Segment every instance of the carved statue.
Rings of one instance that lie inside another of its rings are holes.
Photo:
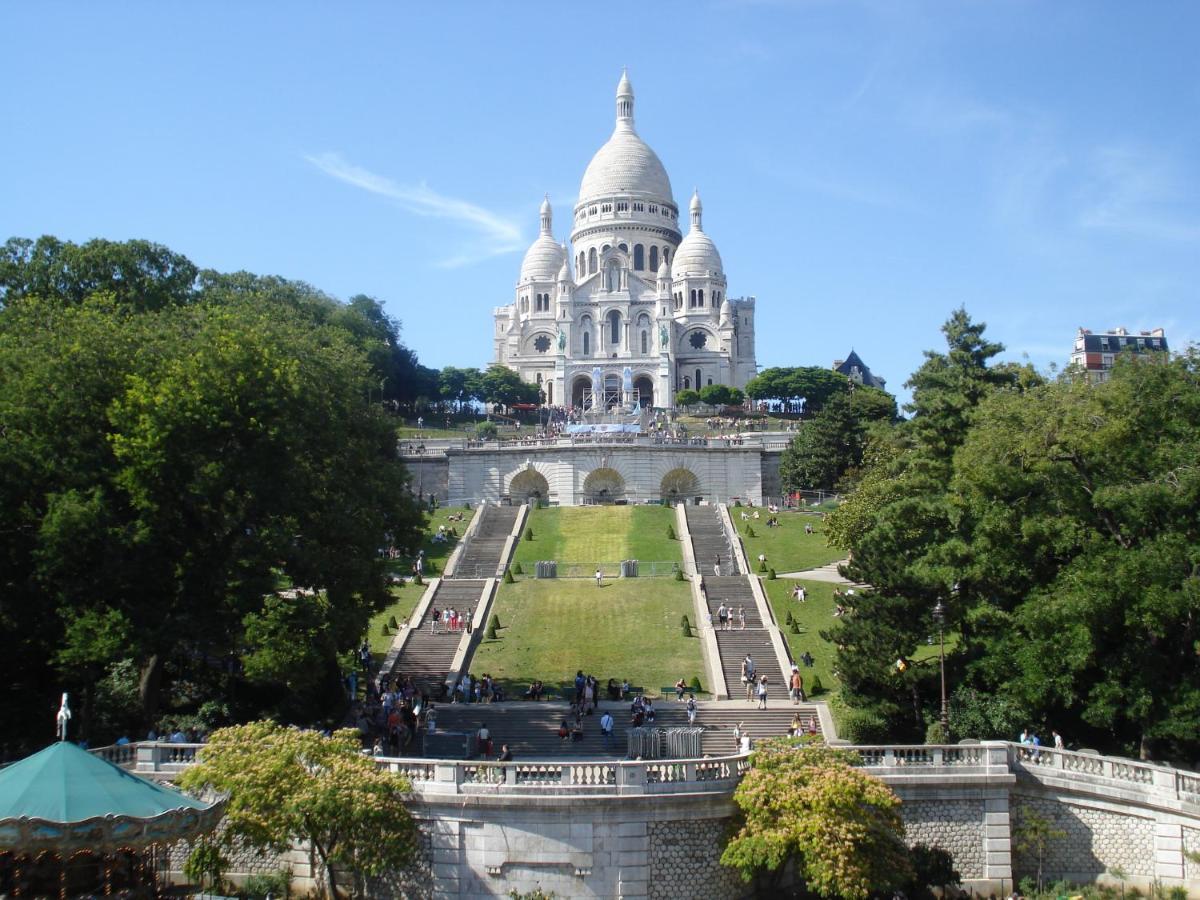
[[[659,334],[660,338],[660,348],[666,348],[669,344],[669,335],[667,326],[664,324],[660,326]]]
[[[562,352],[566,346],[566,338],[565,334],[560,327],[556,326],[558,351]]]

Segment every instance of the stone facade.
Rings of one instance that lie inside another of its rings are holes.
[[[730,818],[698,821],[671,821],[651,823],[648,829],[650,877],[649,900],[675,900],[684,896],[700,900],[721,900],[745,894],[747,888],[734,870],[720,864],[721,851],[731,823]]]
[[[582,180],[568,244],[556,242],[549,198],[540,207],[540,232],[523,259],[512,302],[493,310],[494,361],[517,371],[524,380],[538,385],[548,404],[598,411],[673,406],[676,391],[716,384],[742,388],[755,374],[755,297],[732,298],[727,295],[727,280],[718,248],[702,227],[702,205],[697,192],[689,203],[690,230],[684,235],[666,168],[634,128],[634,94],[628,78],[623,76],[617,91],[615,131],[590,162]]]
[[[905,802],[901,808],[909,846],[920,843],[946,850],[953,856],[955,867],[964,878],[982,878],[985,873],[985,851],[984,830],[985,802],[981,799],[950,800],[946,799],[925,799]]]
[[[1043,866],[1045,872],[1055,879],[1086,881],[1094,879],[1114,868],[1120,868],[1129,876],[1155,877],[1155,821],[1151,816],[1141,817],[1129,810],[1082,804],[1063,797],[1038,797],[1020,793],[1013,797],[1014,839],[1014,877],[1019,878],[1036,874],[1037,860],[1033,851],[1019,852],[1021,823],[1031,814],[1040,816],[1066,835],[1048,841]]]

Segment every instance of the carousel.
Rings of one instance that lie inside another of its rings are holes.
[[[0,771],[0,898],[70,898],[98,896],[144,898],[161,896],[170,845],[213,831],[223,813],[223,803],[208,804],[189,797],[172,788],[141,778],[66,741],[66,720],[70,717],[65,694],[59,714],[59,742]]]

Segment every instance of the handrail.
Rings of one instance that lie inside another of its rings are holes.
[[[449,760],[377,757],[378,765],[408,777],[420,791],[435,793],[485,793],[512,789],[517,793],[534,791],[604,793],[728,792],[750,766],[750,756],[743,754],[690,759],[626,760],[601,759],[560,761],[549,759],[506,763],[483,760]],[[905,779],[942,772],[990,777],[1019,773],[1040,779],[1063,779],[1097,787],[1108,797],[1113,787],[1144,795],[1147,802],[1200,807],[1200,774],[1153,763],[997,741],[974,744],[936,745],[846,745],[839,748],[857,753],[863,766],[886,780]],[[175,775],[198,760],[204,744],[145,741],[97,748],[90,752],[138,773]]]

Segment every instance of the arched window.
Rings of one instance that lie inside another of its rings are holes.
[[[619,313],[615,309],[609,313],[608,317],[610,328],[610,343],[614,345],[619,344],[620,340],[620,332],[621,318]]]
[[[601,252],[606,252],[610,250],[611,249],[611,245],[606,244],[601,247]]]
[[[711,377],[707,379],[707,385],[710,385],[710,387],[713,383],[713,381]]]
[[[702,375],[701,371],[698,367],[695,371],[695,382],[698,390],[702,384]]]
[[[698,301],[697,306],[703,307],[704,303],[704,293],[703,289],[699,289],[698,294]]]
[[[683,380],[684,384],[683,387],[688,390],[691,386],[691,382],[689,377],[685,376]]]
[[[664,246],[663,251],[663,261],[669,264],[670,260],[670,248]]]
[[[641,353],[644,355],[648,354],[649,350],[649,340],[647,331],[643,330],[641,333]]]
[[[590,355],[590,337],[588,332],[584,331],[582,334],[582,354],[585,356]]]
[[[619,243],[618,248],[623,252],[628,253],[628,246],[624,243]]]
[[[536,383],[540,386],[543,381],[543,375],[540,371],[536,375]]]
[[[689,304],[689,308],[692,308],[696,306],[696,290],[692,289],[690,292]]]
[[[584,253],[581,250],[578,256],[576,272],[582,274],[586,272],[586,258]]]
[[[657,272],[659,268],[658,257],[658,250],[657,246],[651,246],[649,254],[649,267],[652,271]]]
[[[588,251],[588,274],[594,274],[597,272],[597,253],[594,247]]]
[[[644,270],[644,247],[640,244],[634,245],[634,270]]]

